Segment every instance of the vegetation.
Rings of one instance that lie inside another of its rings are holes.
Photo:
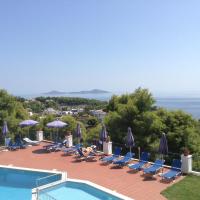
[[[166,132],[168,141],[169,151],[180,155],[184,147],[188,148],[192,154],[195,154],[197,158],[200,153],[200,122],[192,118],[192,116],[181,111],[169,111],[155,106],[155,100],[150,92],[146,89],[138,88],[134,93],[117,96],[113,96],[108,103],[94,100],[78,98],[58,97],[38,97],[35,101],[27,100],[22,98],[9,95],[5,90],[0,90],[0,130],[3,125],[3,121],[7,121],[11,137],[15,133],[19,133],[23,135],[28,132],[28,128],[21,129],[18,125],[20,121],[29,118],[28,113],[29,109],[35,112],[31,118],[40,122],[36,127],[29,128],[30,135],[34,138],[35,136],[35,131],[40,129],[43,130],[47,139],[49,139],[58,130],[46,128],[46,124],[51,121],[55,120],[57,116],[40,114],[45,108],[49,107],[60,108],[64,106],[80,105],[84,104],[89,107],[94,106],[93,108],[100,106],[105,109],[108,113],[104,120],[105,125],[114,144],[116,143],[124,146],[123,141],[127,133],[127,128],[131,126],[135,139],[136,147],[141,147],[141,151],[144,149],[153,152],[157,152],[160,137],[162,132]],[[92,142],[93,138],[98,140],[101,125],[98,120],[87,113],[82,113],[77,116],[64,116],[60,118],[68,124],[68,126],[59,130],[59,135],[62,139],[68,132],[75,133],[77,123],[80,121],[85,142]],[[197,159],[193,165],[199,169],[200,164]]]
[[[28,118],[28,114],[26,110],[24,108],[22,104],[18,99],[13,96],[9,95],[5,90],[0,90],[0,132],[2,133],[2,128],[4,121],[8,121],[7,122],[9,129],[9,130],[11,137],[14,133],[18,133],[20,130],[19,125],[18,127],[19,122],[23,120]],[[2,141],[2,135],[1,133],[0,136],[0,141]]]
[[[198,176],[191,176],[193,175],[185,177],[183,180],[182,180],[175,184],[171,186],[162,192],[163,195],[169,200],[199,200],[200,198],[199,187],[200,189],[200,177]]]
[[[178,153],[179,155],[183,148],[183,147],[187,146],[192,153],[196,152],[200,153],[200,136],[199,121],[192,118],[192,116],[181,111],[167,111],[166,109],[160,108],[155,107],[155,100],[152,95],[147,89],[143,89],[139,88],[133,93],[129,95],[128,94],[120,96],[113,96],[109,102],[107,108],[109,112],[105,119],[105,123],[112,139],[116,143],[122,143],[123,140],[127,133],[127,127],[131,127],[133,131],[135,138],[136,146],[143,148],[152,152],[156,152],[158,148],[159,142],[160,137],[162,132],[165,132],[167,135],[169,150],[174,153]]]

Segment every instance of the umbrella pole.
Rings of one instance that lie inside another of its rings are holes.
[[[57,129],[57,137],[56,135],[57,138],[56,139],[58,143],[58,127]]]
[[[140,161],[140,147],[138,147],[138,155]]]
[[[130,154],[131,152],[131,146],[130,148]]]

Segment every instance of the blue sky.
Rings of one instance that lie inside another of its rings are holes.
[[[131,91],[140,86],[148,88],[155,94],[192,94],[200,92],[199,86],[200,82],[200,23],[200,0],[169,0],[165,1],[157,0],[60,0],[0,0],[0,86],[15,94],[25,94],[45,92],[54,89],[62,91],[76,91],[97,88],[113,91]]]

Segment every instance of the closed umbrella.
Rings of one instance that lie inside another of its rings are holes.
[[[29,127],[37,125],[39,122],[32,120],[28,119],[30,120],[25,120],[19,123],[19,126],[23,128],[24,127]],[[28,138],[29,136],[29,128],[28,130]]]
[[[128,129],[127,135],[125,141],[125,143],[126,147],[130,148],[130,152],[131,152],[131,148],[135,146],[134,138],[132,132],[131,128],[129,126]]]
[[[56,138],[58,138],[58,129],[61,128],[62,128],[68,125],[68,124],[57,119],[57,120],[51,122],[47,124],[47,127],[52,128],[56,128],[57,130],[57,134]]]
[[[162,135],[160,139],[160,142],[158,151],[161,155],[162,157],[162,161],[165,154],[166,156],[168,153],[168,146],[167,142],[166,135],[165,133],[162,133]]]
[[[80,123],[77,123],[76,132],[76,136],[78,140],[78,143],[80,143],[80,139],[82,138],[82,133]]]
[[[102,128],[100,132],[99,139],[100,137],[100,142],[102,142],[102,144],[105,140],[106,142],[106,140],[108,136],[108,135],[105,125],[102,125]]]
[[[104,144],[102,143],[105,142],[108,136],[108,135],[105,125],[102,125],[102,128],[99,135],[99,142],[100,146]]]
[[[3,137],[7,137],[6,136],[9,131],[7,126],[7,122],[5,120],[4,123],[2,130],[2,133]]]

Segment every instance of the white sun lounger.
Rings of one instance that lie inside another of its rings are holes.
[[[34,145],[39,145],[41,143],[38,141],[32,140],[28,138],[23,138],[23,139],[27,144]]]

